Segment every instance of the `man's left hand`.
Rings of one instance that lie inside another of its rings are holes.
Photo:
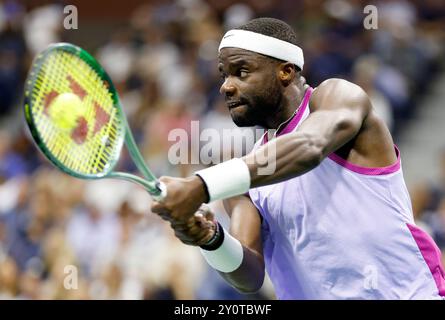
[[[161,216],[162,218],[171,222],[186,222],[198,210],[202,203],[208,202],[208,196],[206,192],[204,182],[197,176],[190,176],[192,177],[184,178],[162,177],[159,180],[165,184],[167,191],[166,197],[160,202],[154,201],[151,207],[152,212]]]

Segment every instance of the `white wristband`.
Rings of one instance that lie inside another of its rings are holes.
[[[243,248],[241,244],[238,240],[233,237],[227,232],[223,228],[222,232],[224,232],[224,240],[220,247],[215,250],[209,251],[201,248],[200,250],[205,259],[210,266],[215,269],[222,272],[227,273],[234,271],[239,268],[242,262],[243,258]]]
[[[247,165],[241,158],[235,158],[212,167],[197,171],[195,174],[202,178],[206,185],[209,196],[209,203],[216,200],[219,200],[246,193],[250,187],[250,173]]]

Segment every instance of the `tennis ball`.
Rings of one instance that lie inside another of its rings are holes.
[[[49,107],[48,113],[51,119],[55,125],[59,128],[63,130],[72,130],[77,126],[77,122],[79,117],[83,116],[85,112],[85,108],[83,104],[81,99],[76,95],[72,93],[62,93],[55,98]]]

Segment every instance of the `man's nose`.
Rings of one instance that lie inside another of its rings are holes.
[[[221,86],[220,88],[220,92],[221,94],[225,94],[227,96],[231,96],[235,94],[236,88],[230,78],[231,77],[227,77],[224,82]]]

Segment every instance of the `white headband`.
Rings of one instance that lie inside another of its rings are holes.
[[[229,47],[233,47],[247,50],[255,52],[282,60],[291,62],[296,65],[301,69],[303,69],[304,61],[303,52],[301,48],[288,42],[272,37],[250,31],[233,29],[226,32],[219,46],[219,52],[222,48]]]

